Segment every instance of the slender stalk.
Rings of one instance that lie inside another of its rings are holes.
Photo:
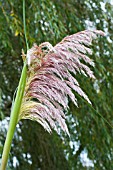
[[[23,0],[23,20],[24,32],[26,44],[27,50],[29,49],[27,37],[26,32],[26,27],[25,14],[25,0]]]
[[[26,62],[24,62],[24,64],[21,76],[19,83],[17,92],[13,108],[12,108],[10,120],[9,126],[5,142],[2,156],[1,170],[5,170],[7,165],[8,158],[11,146],[12,141],[14,134],[14,130],[15,132],[16,125],[18,121],[18,117],[20,109],[23,96],[26,82],[27,72]],[[23,0],[23,19],[24,31],[26,43],[27,49],[28,51],[28,45],[26,33],[26,29],[25,16],[25,0]]]
[[[2,158],[1,170],[5,170],[6,168],[7,163],[10,150],[12,141],[14,134],[14,133],[18,119],[18,115],[19,113],[22,100],[23,95],[26,82],[26,77],[27,73],[26,75],[27,70],[26,65],[25,63],[24,65],[21,76],[19,84],[17,93],[15,101],[11,114],[9,126],[6,139],[5,142],[3,151]]]

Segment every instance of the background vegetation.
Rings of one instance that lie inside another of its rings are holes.
[[[39,125],[37,123],[26,120],[20,122],[17,127],[11,149],[8,168],[12,170],[39,170],[63,170],[87,170],[85,169],[92,170],[113,170],[113,129],[103,121],[103,119],[86,103],[82,99],[78,98],[79,102],[79,108],[75,108],[73,104],[70,101],[70,109],[68,114],[67,112],[67,121],[71,136],[70,140],[64,133],[60,132],[59,136],[54,132],[50,135]],[[28,0],[26,3],[26,11],[27,35],[30,48],[35,41],[38,45],[44,41],[48,41],[54,45],[58,42],[65,36],[86,29],[100,29],[106,32],[106,37],[102,38],[102,37],[95,41],[93,48],[94,52],[92,57],[94,60],[96,65],[94,71],[97,79],[93,82],[85,77],[78,76],[79,83],[81,81],[81,86],[88,95],[93,104],[93,107],[100,113],[113,125],[113,48],[113,4],[111,4],[109,0],[61,0]],[[10,0],[6,1],[0,0],[0,158],[2,151],[10,115],[11,104],[14,92],[18,84],[23,64],[21,56],[21,49],[26,49],[23,29],[22,14],[22,1],[18,1]]]

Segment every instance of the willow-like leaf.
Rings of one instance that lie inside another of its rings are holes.
[[[65,131],[68,135],[69,134],[67,126],[65,122],[65,116],[64,112],[68,109],[68,99],[70,98],[76,106],[78,106],[77,102],[76,95],[73,94],[72,90],[73,90],[85,99],[88,103],[92,104],[91,103],[87,95],[84,93],[75,77],[77,73],[82,74],[89,77],[94,79],[95,77],[93,73],[87,65],[82,63],[82,61],[89,64],[89,65],[94,66],[94,62],[86,55],[93,53],[90,48],[87,47],[91,45],[93,39],[95,39],[97,34],[104,35],[104,33],[98,30],[94,31],[85,30],[76,34],[71,35],[66,37],[59,43],[54,47],[48,42],[43,43],[38,46],[36,44],[27,52],[28,68],[28,73],[27,82],[24,95],[20,112],[19,119],[29,119],[34,120],[38,122],[49,132],[53,129],[58,132],[58,123],[64,132]]]

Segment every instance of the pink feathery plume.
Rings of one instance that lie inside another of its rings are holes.
[[[28,68],[28,74],[26,86],[21,108],[19,119],[29,119],[34,120],[38,122],[49,132],[53,129],[58,132],[58,125],[69,135],[68,129],[65,120],[65,116],[64,112],[68,109],[68,99],[70,98],[75,105],[78,106],[76,97],[76,93],[83,97],[87,102],[91,104],[91,103],[87,95],[83,91],[79,85],[78,81],[76,79],[76,74],[84,74],[84,75],[94,79],[95,77],[93,73],[88,66],[85,65],[88,64],[94,67],[94,62],[87,56],[93,54],[90,48],[87,47],[91,45],[93,39],[95,39],[97,34],[102,35],[103,37],[104,33],[99,30],[92,31],[86,30],[66,37],[59,43],[53,47],[50,43],[46,42],[39,45],[39,48],[36,44],[27,52]],[[76,92],[75,94],[71,91],[73,90]],[[83,64],[82,62],[83,61],[87,64]]]

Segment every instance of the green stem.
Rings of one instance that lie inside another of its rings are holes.
[[[26,27],[25,14],[25,0],[23,0],[23,20],[24,32],[26,44],[27,50],[29,49],[27,38],[26,31]]]
[[[15,132],[16,125],[18,121],[18,117],[21,105],[24,92],[26,81],[27,73],[27,69],[26,62],[24,62],[24,64],[21,76],[19,83],[17,92],[13,108],[12,107],[10,121],[8,130],[4,146],[2,157],[1,170],[5,170],[7,165],[8,158],[11,147],[12,140],[14,135],[14,130]],[[25,13],[25,0],[23,0],[23,22],[24,30],[25,38],[27,49],[27,51],[29,47],[28,46],[27,38],[26,34],[26,30]]]
[[[17,94],[16,96],[14,105],[12,109],[10,120],[9,126],[6,139],[4,146],[2,157],[2,159],[1,170],[5,170],[6,168],[7,163],[8,159],[8,156],[10,151],[12,140],[16,126],[18,120],[18,116],[20,109],[23,95],[25,87],[26,81],[27,70],[26,63],[24,63],[24,65],[21,76],[18,88]]]

